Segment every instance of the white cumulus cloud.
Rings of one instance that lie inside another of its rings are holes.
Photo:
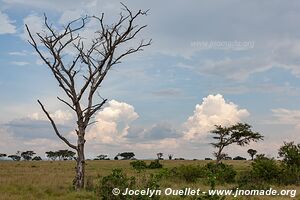
[[[208,95],[207,97],[203,98],[203,102],[201,104],[197,104],[193,115],[189,117],[187,121],[184,124],[185,129],[184,135],[184,139],[191,140],[205,137],[214,127],[214,125],[222,125],[224,126],[231,125],[238,122],[243,118],[248,116],[249,112],[245,109],[239,109],[237,105],[231,102],[226,102],[222,95],[218,94],[216,95]]]
[[[94,142],[99,142],[107,144],[112,144],[120,142],[125,140],[125,136],[128,134],[128,129],[130,128],[130,124],[140,116],[135,112],[133,105],[128,104],[123,102],[119,102],[115,100],[108,101],[108,106],[98,113],[95,118],[96,122],[92,128],[88,131],[87,136],[87,140],[94,140]]]

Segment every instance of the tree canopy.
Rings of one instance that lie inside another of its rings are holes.
[[[228,146],[232,144],[236,144],[240,146],[244,146],[249,144],[252,141],[256,142],[260,140],[263,140],[263,136],[260,133],[252,131],[250,125],[245,123],[238,123],[232,126],[224,127],[220,125],[215,125],[215,129],[210,132],[214,134],[213,139],[218,140],[215,142],[210,144],[214,147],[218,149],[214,154],[217,158],[217,162],[219,162],[227,156],[227,154],[223,153],[223,149]]]

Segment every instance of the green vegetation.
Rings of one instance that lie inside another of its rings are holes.
[[[57,151],[49,151],[45,152],[46,155],[48,159],[50,159],[54,161],[55,160],[58,158],[60,160],[72,160],[74,157],[76,153],[72,151],[68,150],[59,150]]]
[[[130,164],[135,170],[140,171],[148,168],[148,167],[145,161],[139,160],[135,160],[137,161],[132,161]]]
[[[96,192],[97,196],[104,200],[144,200],[151,199],[155,200],[161,198],[158,196],[153,196],[151,197],[139,195],[129,196],[117,195],[119,196],[113,195],[111,191],[115,188],[117,188],[121,190],[121,191],[125,191],[126,188],[135,189],[133,190],[139,189],[143,189],[147,188],[155,190],[159,189],[159,185],[158,183],[160,179],[159,176],[151,174],[147,176],[143,174],[142,178],[138,179],[134,176],[129,177],[120,169],[114,169],[111,174],[100,179],[100,183],[98,187],[96,188]]]
[[[127,160],[107,160],[103,161],[87,161],[86,170],[87,174],[86,185],[86,189],[79,192],[75,191],[71,183],[74,177],[74,161],[42,161],[38,162],[30,161],[21,161],[17,162],[9,161],[0,161],[0,187],[1,199],[10,199],[14,200],[29,199],[73,199],[100,199],[100,195],[101,187],[108,187],[100,185],[113,181],[108,178],[103,178],[113,174],[112,170],[117,168],[123,170],[120,172],[115,172],[114,177],[121,174],[128,179],[128,183],[130,183],[131,177],[135,177],[135,187],[153,187],[166,188],[168,187],[181,189],[186,187],[199,188],[203,190],[208,190],[213,184],[217,188],[231,189],[237,187],[239,183],[222,183],[222,181],[215,180],[213,174],[209,175],[209,169],[213,172],[220,171],[220,173],[231,175],[231,169],[227,169],[229,165],[236,173],[235,180],[240,179],[241,175],[252,169],[252,161],[232,161],[234,160],[223,161],[224,166],[216,169],[215,164],[207,164],[213,161],[171,160],[161,160],[160,162],[164,167],[160,169],[150,169],[144,170],[142,174],[138,172],[129,164],[133,161]],[[180,173],[187,177],[193,177],[188,173],[199,173],[204,169],[208,169],[208,176],[204,176],[194,181],[188,181],[180,176],[175,176],[176,173]],[[300,190],[300,185],[290,185],[286,186],[278,183],[271,183],[272,188],[285,189],[295,189]],[[180,197],[163,197],[159,199],[188,199],[189,197],[184,198]],[[270,200],[274,198],[270,197],[252,197],[253,200],[257,199]],[[282,200],[292,199],[289,197],[282,197],[274,199]],[[212,197],[202,197],[198,199],[215,199]],[[234,198],[242,200],[251,199],[245,197]],[[152,162],[150,161],[143,161],[148,165]],[[279,166],[281,166],[280,162],[274,161]],[[231,200],[228,196],[226,199]]]
[[[234,144],[241,146],[249,145],[250,142],[256,142],[260,140],[263,140],[263,136],[260,133],[252,131],[251,127],[249,124],[243,123],[238,123],[236,124],[228,127],[224,127],[220,125],[215,125],[215,129],[210,132],[214,134],[213,139],[215,139],[215,142],[210,144],[218,150],[214,152],[218,164],[219,162],[227,157],[227,154],[223,152],[224,148],[225,148]]]

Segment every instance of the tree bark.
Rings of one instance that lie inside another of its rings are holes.
[[[221,162],[222,158],[222,153],[223,147],[220,147],[218,152],[216,156],[217,159],[216,162],[218,164]]]
[[[84,145],[85,141],[83,136],[78,136],[77,156],[76,163],[76,172],[74,181],[75,189],[78,190],[83,189],[84,185],[85,169],[85,160],[84,149]]]

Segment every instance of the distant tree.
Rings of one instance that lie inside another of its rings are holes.
[[[228,160],[232,160],[232,158],[233,157],[227,156],[223,159]]]
[[[114,160],[119,160],[118,156],[117,154],[114,158]]]
[[[34,161],[39,161],[43,159],[39,156],[36,156],[31,159]]]
[[[158,154],[157,152],[157,156],[158,160],[162,160],[163,159],[162,156],[163,158],[163,153],[159,152]]]
[[[96,157],[97,160],[108,160],[108,158],[109,160],[108,155],[104,155],[102,154]]]
[[[74,157],[76,153],[72,151],[68,150],[59,150],[55,153],[58,155],[60,161],[61,160],[72,160]]]
[[[14,161],[20,161],[21,160],[21,156],[15,155],[9,155],[8,157],[12,159]]]
[[[75,159],[76,161],[75,155],[77,154],[74,152],[69,150],[67,154],[68,159],[70,160]]]
[[[239,156],[237,156],[232,159],[234,160],[248,160],[246,158]]]
[[[3,158],[7,156],[7,154],[1,153],[0,154],[0,158]]]
[[[57,151],[56,152],[56,153],[58,157],[59,160],[63,160],[66,155],[66,151],[68,150],[59,150]]]
[[[124,153],[120,153],[119,156],[123,157],[122,160],[129,160],[133,158],[134,158],[135,154],[132,152],[122,152]]]
[[[218,150],[213,154],[216,156],[217,160],[216,162],[218,163],[228,155],[224,153],[223,152],[224,148],[232,144],[236,144],[240,146],[248,145],[251,141],[255,141],[256,142],[263,139],[263,136],[258,133],[259,132],[254,132],[251,130],[251,126],[245,123],[237,123],[237,124],[227,127],[223,127],[220,125],[216,125],[214,130],[211,131],[211,133],[217,135],[212,138],[218,141],[214,143],[210,143]]]
[[[27,161],[32,159],[32,156],[36,154],[34,151],[25,151],[21,153],[21,157],[25,160],[27,160]]]
[[[253,159],[254,161],[254,157],[257,153],[257,150],[252,149],[248,149],[247,153],[250,155],[252,161]]]
[[[205,160],[213,160],[210,158],[205,158]]]
[[[48,159],[50,159],[54,161],[55,160],[58,158],[60,159],[58,160],[72,160],[76,154],[75,152],[68,150],[60,150],[56,151],[51,151],[45,152]]]
[[[58,156],[57,152],[50,151],[46,151],[48,152],[45,152],[47,158],[53,160],[53,161],[56,160],[56,159]]]
[[[280,147],[279,152],[278,151],[279,156],[283,158],[283,162],[289,167],[296,167],[300,169],[300,143],[298,144],[294,144],[294,142],[284,142],[284,145]]]
[[[173,158],[173,154],[169,154],[168,156],[169,160],[172,160]]]

